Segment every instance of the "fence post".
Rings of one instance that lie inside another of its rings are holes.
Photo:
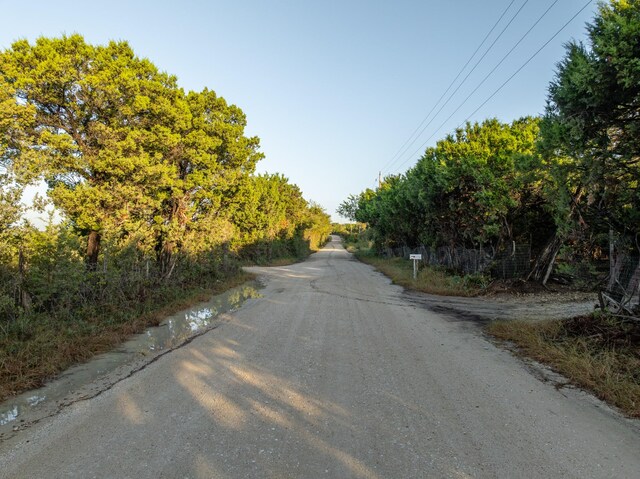
[[[613,283],[612,279],[615,275],[614,269],[615,271],[614,248],[614,243],[613,238],[614,234],[612,228],[609,228],[609,269],[610,267],[609,274],[609,279],[610,277],[609,284],[610,288]]]
[[[18,259],[18,279],[16,301],[16,306],[22,307],[25,312],[28,312],[31,308],[31,299],[29,293],[24,289],[25,263],[24,252],[21,246],[19,250]]]

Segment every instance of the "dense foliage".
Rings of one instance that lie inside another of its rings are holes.
[[[237,230],[234,241],[241,247],[242,255],[258,262],[268,261],[275,257],[300,257],[309,247],[316,249],[326,240],[331,231],[331,225],[328,217],[318,205],[306,203],[298,187],[289,183],[284,176],[277,174],[271,175],[266,174],[249,177],[233,215],[233,222]]]
[[[379,247],[404,245],[453,246],[475,247],[489,244],[497,249],[512,241],[528,242],[539,255],[530,276],[545,282],[555,259],[564,246],[570,245],[568,256],[579,254],[592,258],[602,256],[612,238],[619,244],[637,245],[640,231],[640,61],[640,3],[623,0],[616,0],[599,6],[599,14],[588,28],[589,46],[573,42],[567,45],[565,58],[558,64],[556,77],[550,86],[546,114],[541,118],[524,118],[506,125],[494,119],[466,125],[428,149],[416,165],[404,174],[387,177],[377,190],[367,190],[344,201],[339,210],[344,216],[368,223]]]
[[[460,245],[497,244],[529,236],[530,231],[549,221],[548,214],[540,207],[541,185],[536,173],[540,170],[539,157],[534,153],[539,121],[527,117],[508,125],[490,119],[480,124],[468,124],[429,149],[413,168],[403,175],[387,177],[377,191],[367,190],[360,195],[356,217],[360,221],[368,223],[375,230],[378,243],[385,246],[408,245]]]
[[[246,119],[242,110],[211,91],[185,92],[178,86],[176,78],[159,70],[151,61],[137,57],[126,42],[113,42],[103,46],[88,45],[79,34],[60,38],[40,38],[33,44],[21,39],[0,55],[0,323],[40,315],[57,318],[104,316],[126,304],[144,304],[149,298],[165,294],[167,289],[211,284],[236,271],[239,260],[267,261],[279,256],[301,257],[320,245],[330,232],[329,217],[316,205],[307,203],[296,186],[280,175],[254,175],[255,164],[262,158],[257,137],[245,136]],[[24,213],[19,202],[23,185],[45,180],[48,198],[63,218],[62,224],[52,224],[42,231],[20,221]]]
[[[567,54],[558,67],[557,74],[549,89],[549,103],[542,124],[541,152],[548,158],[564,158],[559,178],[566,186],[566,195],[572,197],[577,215],[583,226],[595,231],[610,228],[624,236],[634,236],[640,233],[640,146],[640,3],[631,1],[618,0],[600,6],[600,12],[592,24],[588,25],[589,46],[573,42],[567,44]]]

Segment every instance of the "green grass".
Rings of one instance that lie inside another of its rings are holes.
[[[630,417],[640,417],[640,324],[625,323],[616,318],[598,314],[566,320],[553,320],[537,322],[513,321],[496,321],[488,326],[488,333],[502,342],[510,342],[516,345],[518,354],[531,358],[551,366],[554,370],[566,377],[571,384],[590,391],[600,398],[617,407]]]
[[[84,318],[55,318],[43,315],[32,315],[23,317],[13,322],[0,325],[0,401],[24,391],[42,386],[45,382],[74,364],[86,361],[96,355],[110,350],[134,334],[142,332],[148,327],[157,325],[169,315],[210,298],[214,295],[239,285],[253,278],[250,274],[241,272],[224,280],[205,286],[199,286],[167,288],[147,299],[144,303],[132,304],[118,304],[113,311],[103,310],[99,316],[87,314]]]
[[[401,258],[383,258],[372,254],[369,250],[348,245],[347,249],[354,253],[359,260],[371,265],[391,279],[394,283],[410,289],[432,294],[451,296],[476,296],[482,292],[486,280],[480,275],[469,275],[463,277],[449,274],[444,270],[428,266],[422,266],[418,272],[417,279],[413,280],[413,266],[412,261]]]
[[[301,257],[291,256],[284,256],[282,257],[274,258],[269,261],[265,262],[264,264],[260,264],[260,266],[273,267],[282,266],[286,266],[301,262],[305,260],[308,256]]]

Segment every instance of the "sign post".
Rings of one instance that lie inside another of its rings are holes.
[[[413,279],[416,280],[417,278],[417,268],[418,270],[417,263],[418,261],[422,260],[422,255],[420,254],[410,254],[410,260],[413,260]]]

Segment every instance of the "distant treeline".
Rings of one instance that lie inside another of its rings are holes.
[[[589,45],[572,42],[566,46],[566,55],[557,66],[556,77],[550,85],[546,113],[540,118],[528,117],[506,124],[494,119],[472,124],[468,123],[427,150],[414,167],[403,174],[387,176],[377,190],[369,189],[344,201],[338,211],[350,220],[367,223],[379,248],[407,245],[478,247],[482,245],[500,248],[513,242],[529,243],[538,256],[530,277],[545,282],[559,252],[564,251],[566,257],[593,258],[608,256],[610,244],[637,256],[640,248],[640,92],[640,3],[614,1],[599,6],[599,14],[588,27]]]
[[[87,44],[79,34],[60,38],[40,38],[33,44],[21,39],[0,54],[0,326],[25,317],[82,318],[118,314],[125,304],[145,303],[148,298],[174,288],[213,284],[236,272],[239,260],[266,262],[279,257],[302,257],[323,243],[331,230],[329,216],[318,206],[306,201],[298,188],[281,175],[254,175],[255,165],[262,157],[258,138],[245,136],[246,119],[242,110],[211,91],[187,92],[180,88],[175,77],[159,70],[151,61],[137,57],[125,41],[96,46]],[[38,230],[25,221],[20,198],[25,185],[46,181],[47,199],[62,217],[63,221]]]

